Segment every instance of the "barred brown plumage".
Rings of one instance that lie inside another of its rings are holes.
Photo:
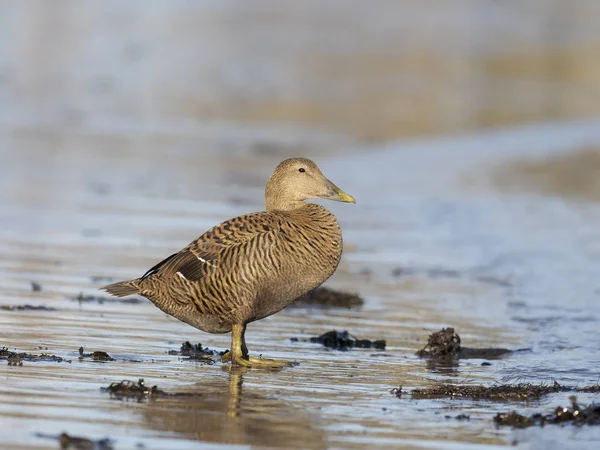
[[[114,295],[120,297],[137,293],[148,298],[161,310],[192,326],[209,333],[221,333],[232,332],[232,349],[224,359],[234,364],[255,367],[279,367],[287,364],[281,361],[253,358],[248,355],[244,337],[247,324],[276,313],[320,285],[332,275],[338,266],[342,252],[342,235],[336,217],[324,207],[304,200],[318,198],[355,203],[354,198],[343,192],[323,175],[314,162],[304,158],[291,158],[279,164],[269,179],[265,192],[266,210],[233,218],[213,227],[183,249],[160,262],[139,278],[109,285],[101,288]]]

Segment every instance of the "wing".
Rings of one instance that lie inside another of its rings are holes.
[[[268,234],[275,235],[281,228],[281,218],[269,212],[260,212],[237,217],[224,222],[212,228],[179,252],[170,256],[153,267],[142,276],[142,280],[155,274],[163,277],[176,275],[185,277],[188,281],[198,281],[220,269],[223,262],[221,257],[229,249],[236,246],[245,246],[257,242],[269,242],[260,237]]]

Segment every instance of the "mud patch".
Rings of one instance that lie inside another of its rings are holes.
[[[312,337],[307,340],[301,340],[298,338],[291,338],[290,342],[305,342],[318,343],[328,348],[341,351],[347,351],[353,348],[359,348],[385,350],[386,346],[386,340],[377,340],[359,339],[350,334],[348,331],[339,332],[335,330],[333,330],[316,337]]]
[[[217,356],[222,357],[227,351],[221,351],[221,352],[203,347],[201,343],[194,345],[187,341],[181,345],[180,351],[175,350],[171,350],[167,353],[170,355],[176,355],[180,356],[185,357],[184,359],[188,360],[192,360],[202,362],[209,364],[213,364],[215,361],[211,356]]]
[[[462,347],[460,336],[455,332],[454,328],[444,328],[440,330],[429,335],[427,344],[421,350],[417,351],[416,355],[422,358],[427,358],[443,362],[448,362],[459,359],[497,359],[507,355],[512,354],[514,350],[503,348],[474,348]]]
[[[84,353],[84,348],[80,346],[79,351],[79,360],[83,360],[86,358],[90,358],[94,361],[114,361],[114,357],[113,359],[107,352],[101,351],[95,351],[91,353]]]
[[[290,306],[293,307],[300,307],[315,306],[327,308],[346,308],[348,309],[360,307],[364,304],[364,299],[356,294],[337,291],[325,287],[321,287],[314,290],[305,296],[299,299]]]
[[[47,354],[43,353],[39,355],[28,353],[20,353],[9,351],[7,347],[0,347],[0,360],[7,360],[9,365],[23,365],[23,361],[42,362],[56,362],[60,363],[64,362],[71,363],[71,360],[67,360],[61,357],[55,355]]]
[[[93,440],[83,437],[71,436],[66,433],[63,433],[57,436],[55,435],[47,435],[40,433],[36,433],[35,436],[40,438],[58,440],[61,449],[88,450],[112,450],[114,449],[112,440],[108,438],[97,440]]]
[[[81,293],[75,297],[71,297],[70,300],[77,301],[81,304],[82,303],[95,303],[99,304],[110,303],[133,304],[137,304],[142,303],[142,299],[137,297],[125,298],[108,297],[104,296],[90,295],[85,295]]]
[[[26,304],[24,305],[1,305],[0,310],[13,311],[57,311],[56,308],[49,307],[41,305],[32,305]]]
[[[576,396],[570,396],[571,407],[556,407],[553,412],[546,414],[537,413],[530,416],[524,416],[514,411],[507,413],[498,413],[493,419],[496,424],[500,426],[511,426],[515,428],[526,428],[532,426],[538,425],[542,427],[546,424],[561,424],[570,423],[576,426],[589,425],[600,425],[600,404],[593,404],[586,406],[578,404]]]

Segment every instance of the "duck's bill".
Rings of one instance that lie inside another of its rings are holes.
[[[356,201],[354,197],[350,195],[339,189],[335,192],[335,198],[332,199],[335,200],[342,202],[351,203],[356,203]]]
[[[331,200],[342,202],[351,203],[357,203],[354,197],[346,193],[340,189],[332,183],[332,187],[330,193],[324,195],[320,198]]]

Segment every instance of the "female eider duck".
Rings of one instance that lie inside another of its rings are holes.
[[[304,201],[315,198],[355,203],[355,199],[341,190],[324,176],[315,163],[306,158],[292,158],[281,162],[268,180],[265,192],[266,210],[233,218],[213,227],[183,249],[154,266],[140,278],[109,285],[101,288],[118,297],[139,294],[147,298],[163,311],[192,326],[209,333],[232,333],[231,350],[222,359],[236,365],[251,367],[281,367],[289,364],[283,361],[249,357],[245,341],[246,324],[276,313],[319,286],[333,274],[339,263],[342,252],[342,234],[335,216],[321,205]]]

